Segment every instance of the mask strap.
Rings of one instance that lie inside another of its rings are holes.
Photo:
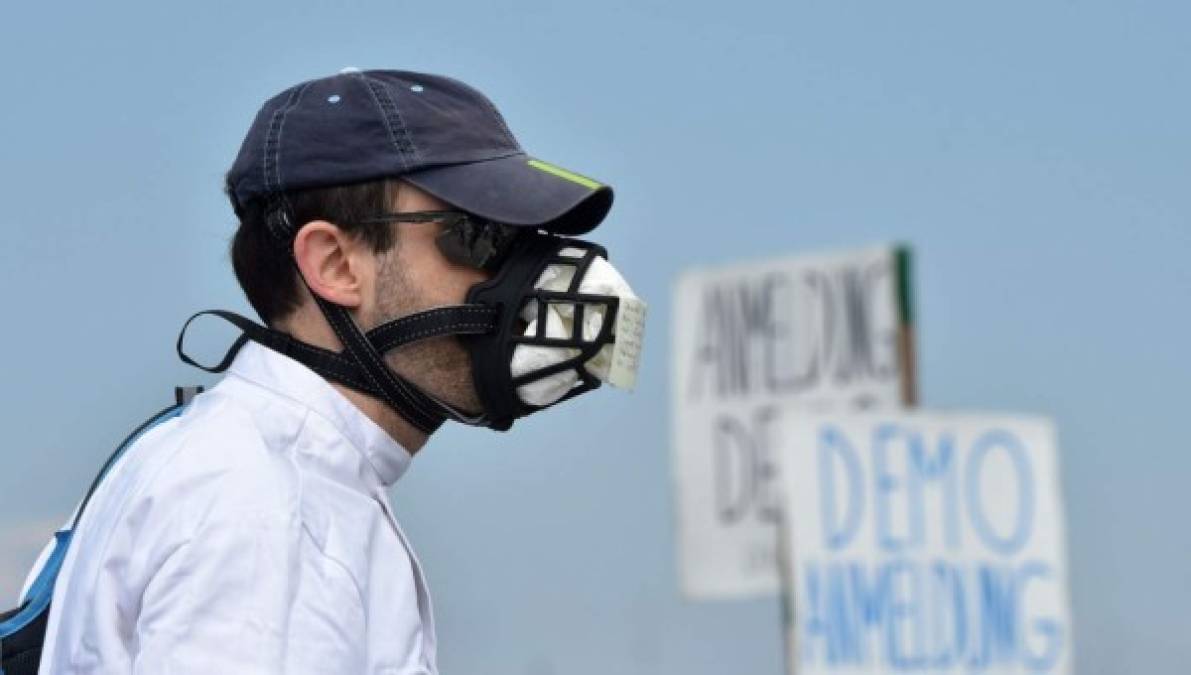
[[[403,378],[396,375],[385,365],[381,356],[372,346],[344,308],[328,301],[311,291],[324,316],[344,347],[345,351],[360,368],[369,386],[381,392],[381,398],[408,421],[413,426],[423,433],[431,434],[442,424],[449,415],[435,400],[427,396]]]
[[[427,310],[391,321],[374,328],[365,335],[378,352],[384,353],[415,341],[443,335],[468,335],[485,334],[495,331],[499,313],[496,308],[483,305],[454,305]]]
[[[195,314],[186,321],[179,335],[176,347],[178,355],[183,362],[210,373],[222,373],[228,368],[241,348],[251,340],[302,363],[324,377],[385,401],[424,433],[432,433],[433,414],[441,415],[438,426],[446,417],[475,427],[488,424],[487,415],[469,415],[430,395],[390,371],[393,378],[406,387],[411,401],[408,411],[388,399],[385,393],[348,354],[335,352],[301,342],[286,333],[263,326],[239,314],[222,310],[206,310]],[[482,334],[494,331],[498,310],[478,305],[459,305],[439,308],[404,317],[378,326],[362,337],[374,352],[383,352],[421,339],[448,334]],[[223,319],[242,331],[219,363],[209,366],[198,362],[186,352],[184,342],[186,332],[195,319],[208,315]],[[334,314],[343,314],[336,321],[328,320],[339,335],[341,321],[346,321],[349,328],[358,331],[346,310],[331,304],[330,309]]]
[[[499,308],[474,304],[466,304],[435,308],[390,321],[374,328],[365,335],[367,346],[382,354],[391,350],[416,341],[442,335],[481,335],[498,330]],[[408,382],[385,367],[385,372],[391,374],[398,380],[407,384],[417,394],[424,397],[428,404],[434,406],[450,419],[471,426],[488,426],[492,419],[485,413],[471,415],[454,407]],[[346,311],[341,309],[351,327],[355,326]]]
[[[451,419],[470,426],[488,426],[488,414],[469,414],[426,392],[388,368],[379,352],[362,332],[345,308],[323,299],[311,289],[311,294],[318,304],[331,327],[344,345],[344,350],[358,364],[369,383],[380,390],[380,398],[423,433],[434,433],[445,420]],[[445,335],[453,324],[454,314],[462,306],[453,306],[438,312],[438,320],[431,319],[426,327],[409,335],[394,328],[388,331],[388,338],[394,344],[403,344],[434,335]],[[405,326],[416,324],[419,313],[392,321],[374,330],[409,321]],[[477,321],[464,321],[476,332],[486,332],[484,323]],[[491,325],[495,328],[495,313]]]
[[[249,340],[253,341],[302,363],[322,376],[376,397],[381,398],[381,392],[369,386],[357,367],[349,358],[337,353],[298,341],[287,334],[258,324],[239,314],[222,310],[206,310],[195,314],[186,321],[179,335],[176,347],[178,355],[183,362],[210,373],[220,373],[227,370],[237,353]],[[205,315],[218,317],[230,323],[242,331],[220,362],[213,366],[202,365],[185,352],[184,341],[186,332],[194,320]]]

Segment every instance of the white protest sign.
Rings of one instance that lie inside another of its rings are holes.
[[[842,254],[785,258],[688,272],[677,283],[673,319],[673,456],[677,509],[680,578],[687,597],[711,598],[778,593],[777,522],[779,513],[774,456],[781,413],[791,403],[814,409],[893,407],[913,400],[913,366],[909,308],[908,250],[892,247],[880,247]]]
[[[1046,419],[1034,417],[915,413],[850,415],[789,415],[785,421],[780,459],[788,544],[788,577],[794,601],[790,664],[798,675],[868,675],[901,672],[1012,674],[1033,673],[1066,674],[1072,669],[1072,636],[1067,587],[1065,533],[1054,430]]]

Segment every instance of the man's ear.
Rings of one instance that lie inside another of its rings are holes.
[[[295,260],[299,269],[311,291],[332,303],[351,308],[359,307],[363,299],[361,271],[358,258],[354,255],[358,242],[329,221],[316,220],[306,223],[298,232],[293,243]]]

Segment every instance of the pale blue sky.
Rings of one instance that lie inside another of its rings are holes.
[[[904,240],[916,249],[922,392],[927,406],[1033,411],[1054,416],[1063,446],[1078,673],[1178,672],[1191,660],[1191,529],[1186,526],[1191,449],[1186,437],[1191,239],[1191,8],[1181,2],[656,2],[549,3],[517,0],[497,3],[162,2],[9,5],[0,26],[0,283],[7,291],[0,421],[8,432],[0,466],[0,591],[10,598],[15,574],[79,496],[109,448],[136,422],[166,403],[175,383],[206,381],[172,355],[175,332],[188,314],[207,307],[245,308],[224,255],[233,220],[219,187],[251,117],[264,99],[290,84],[352,66],[426,70],[458,76],[490,94],[531,152],[616,185],[618,202],[598,236],[652,308],[641,387],[632,397],[604,390],[522,425],[508,436],[452,427],[433,440],[395,491],[397,510],[425,564],[437,607],[443,672],[530,675],[608,673],[777,674],[781,663],[775,601],[688,604],[677,595],[669,460],[669,359],[671,283],[684,266]]]

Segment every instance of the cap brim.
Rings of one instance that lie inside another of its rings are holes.
[[[611,187],[540,160],[520,153],[484,161],[435,167],[402,175],[403,179],[455,207],[491,220],[511,225],[539,227],[558,234],[579,235],[591,231],[603,220],[612,205],[613,193]]]

